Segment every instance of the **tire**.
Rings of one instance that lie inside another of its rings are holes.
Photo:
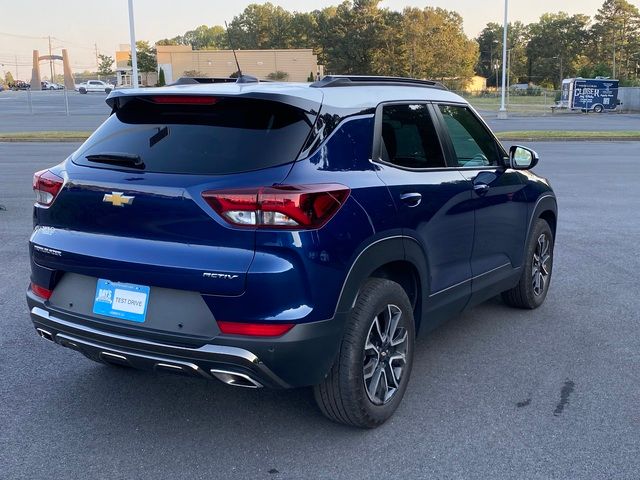
[[[553,267],[553,259],[554,237],[549,225],[544,219],[537,219],[528,242],[525,260],[522,273],[518,284],[512,289],[502,293],[503,301],[510,306],[525,309],[536,309],[544,302],[549,289]]]
[[[372,278],[365,283],[349,316],[337,358],[332,368],[321,384],[314,386],[314,395],[319,408],[325,416],[336,422],[362,428],[374,428],[384,423],[395,412],[405,393],[412,367],[415,341],[415,326],[412,306],[403,288],[397,283],[383,279]],[[391,319],[397,322],[394,330]],[[394,332],[389,334],[389,324]]]
[[[107,94],[111,93],[112,89],[108,88],[106,88],[105,91],[106,95]]]
[[[80,90],[79,88],[79,93],[82,94],[87,94],[87,90],[83,88],[81,88]]]
[[[604,107],[601,105],[596,105],[593,109],[595,113],[602,113],[604,111]]]

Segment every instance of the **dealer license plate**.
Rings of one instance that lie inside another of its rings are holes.
[[[140,323],[145,322],[148,300],[151,287],[132,284],[114,282],[103,279],[98,279],[94,301],[93,313]]]

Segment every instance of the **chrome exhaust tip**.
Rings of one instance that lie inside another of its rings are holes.
[[[36,330],[39,336],[44,339],[50,341],[54,342],[54,338],[52,334],[48,331],[41,328],[36,328]]]
[[[210,373],[219,380],[228,385],[238,387],[258,389],[264,387],[261,383],[245,374],[229,371],[217,369],[211,369]]]

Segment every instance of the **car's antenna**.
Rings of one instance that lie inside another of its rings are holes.
[[[233,44],[227,23],[226,21],[224,22],[228,39],[229,45],[232,50],[235,60],[237,68],[238,76],[239,79],[242,78],[242,73],[236,53]]]

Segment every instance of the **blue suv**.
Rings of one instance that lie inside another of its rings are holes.
[[[32,274],[26,298],[38,335],[103,363],[219,380],[231,386],[284,388],[312,386],[321,411],[332,420],[360,427],[376,427],[392,415],[404,395],[414,362],[414,341],[417,331],[427,332],[462,310],[500,294],[508,305],[531,309],[543,304],[551,278],[557,212],[555,196],[547,181],[529,171],[539,161],[535,151],[515,146],[508,153],[466,101],[434,82],[400,78],[328,76],[313,84],[260,83],[242,78],[238,82],[113,91],[106,100],[113,113],[80,148],[62,163],[34,174],[34,230],[29,243]]]

